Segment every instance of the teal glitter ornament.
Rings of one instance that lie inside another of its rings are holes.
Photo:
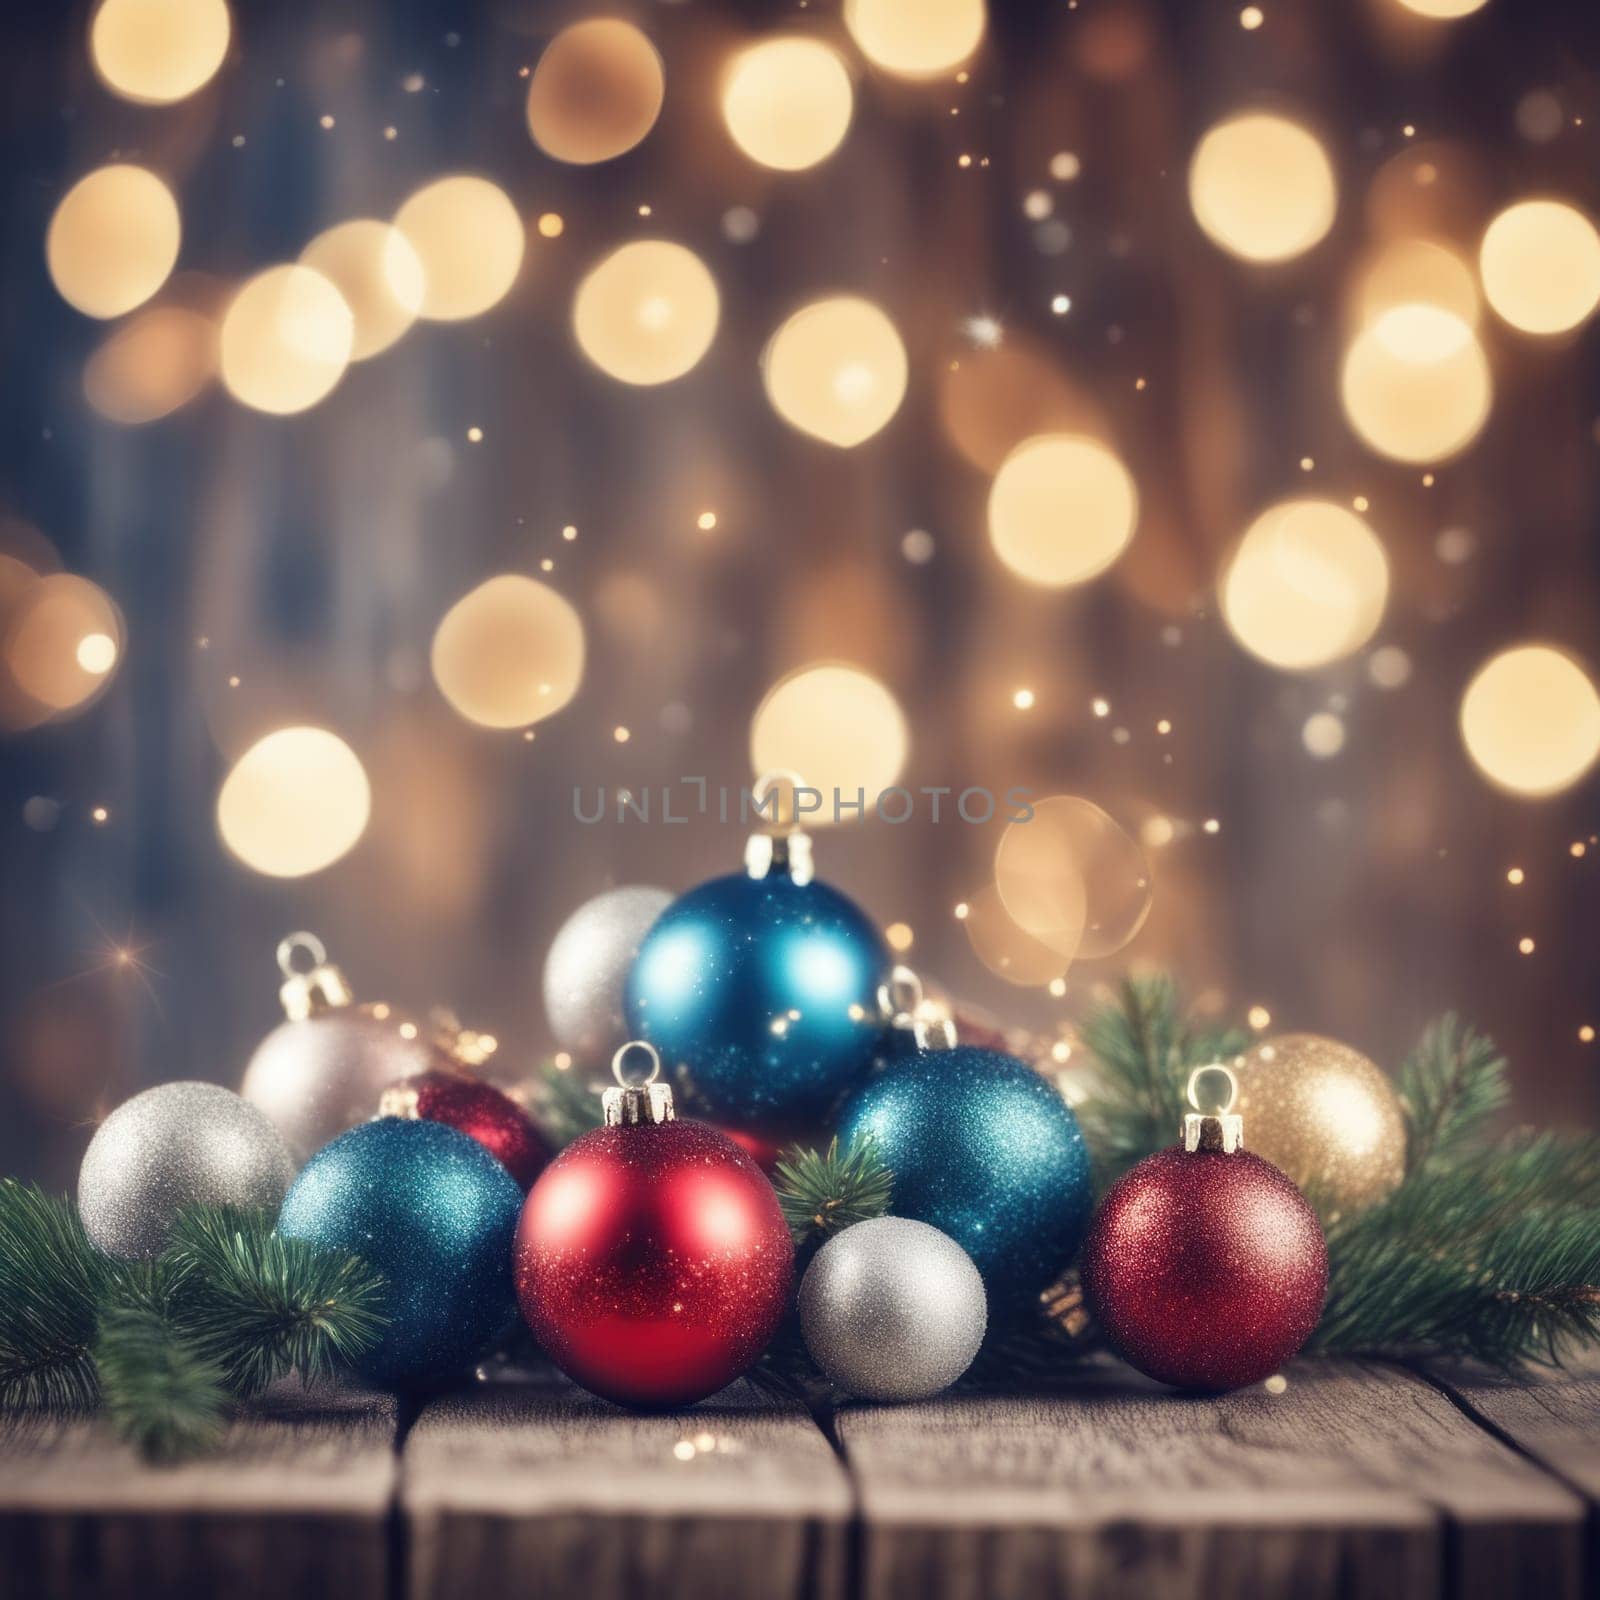
[[[893,1178],[891,1213],[928,1223],[959,1243],[976,1264],[993,1304],[1015,1306],[1042,1290],[1071,1263],[1090,1218],[1093,1202],[1089,1154],[1075,1115],[1052,1083],[1017,1058],[973,1046],[931,1048],[924,1046],[869,1081],[846,1105],[839,1127],[841,1142],[870,1137]]]
[[[713,1122],[744,1133],[807,1134],[821,1125],[843,1096],[865,1079],[889,1038],[879,994],[891,968],[887,946],[874,924],[852,900],[811,876],[808,838],[793,835],[753,838],[746,872],[710,880],[672,902],[646,934],[626,985],[625,1008],[630,1030],[656,1048],[689,1106]]]
[[[283,1236],[356,1253],[384,1275],[387,1325],[376,1346],[359,1362],[360,1375],[383,1386],[400,1386],[444,1376],[468,1366],[515,1317],[510,1254],[524,1195],[507,1170],[474,1139],[439,1122],[384,1117],[349,1130],[314,1154],[287,1193],[277,1227]]]

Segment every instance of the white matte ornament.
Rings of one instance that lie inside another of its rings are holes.
[[[315,935],[299,933],[288,936],[278,947],[278,964],[285,980],[280,993],[288,1018],[265,1037],[246,1067],[240,1092],[278,1127],[296,1160],[301,1163],[338,1135],[378,1114],[382,1093],[402,1078],[451,1064],[423,1027],[386,1003],[355,1004],[341,972],[327,961],[327,953]]]
[[[961,1377],[976,1356],[988,1323],[983,1281],[969,1256],[954,1240],[928,1224],[906,1218],[884,1217],[853,1224],[823,1246],[806,1271],[799,1292],[798,1305],[805,1345],[823,1373],[842,1390],[866,1399],[906,1401],[934,1396]]]
[[[601,1062],[629,1038],[623,1014],[624,984],[645,934],[675,897],[668,891],[649,886],[624,886],[607,891],[585,902],[563,923],[550,947],[543,967],[543,990],[547,1016],[557,1043],[584,1062]]]
[[[275,1217],[296,1169],[288,1148],[270,1119],[229,1089],[201,1081],[179,1081],[152,1088],[132,1097],[108,1116],[91,1140],[80,1170],[77,1207],[91,1242],[104,1253],[128,1259],[151,1259],[160,1253],[181,1210],[193,1205],[227,1205],[267,1210]]]

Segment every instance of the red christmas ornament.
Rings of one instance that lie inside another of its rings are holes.
[[[501,1162],[525,1192],[550,1160],[551,1152],[529,1115],[499,1088],[462,1072],[429,1070],[406,1078],[385,1091],[379,1105],[379,1114],[438,1121],[474,1138]]]
[[[1233,1389],[1265,1379],[1300,1349],[1317,1324],[1327,1288],[1327,1247],[1315,1213],[1292,1182],[1271,1164],[1241,1149],[1242,1120],[1225,1108],[1218,1114],[1185,1116],[1183,1143],[1141,1161],[1110,1190],[1091,1225],[1080,1262],[1085,1299],[1110,1344],[1126,1361],[1151,1377],[1180,1388],[1208,1391]]]
[[[623,1404],[652,1407],[693,1403],[727,1385],[760,1356],[787,1307],[793,1274],[793,1246],[775,1192],[755,1162],[722,1133],[704,1123],[675,1119],[668,1085],[648,1082],[605,1091],[605,1126],[577,1139],[555,1159],[533,1187],[522,1214],[515,1250],[516,1286],[524,1316],[547,1354],[562,1370],[592,1392]],[[634,1044],[618,1052],[614,1072],[629,1049],[651,1049]]]

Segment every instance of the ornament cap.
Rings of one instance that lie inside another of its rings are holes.
[[[608,1127],[654,1125],[676,1120],[671,1085],[658,1081],[661,1065],[659,1054],[647,1041],[635,1040],[624,1044],[615,1053],[612,1060],[612,1071],[619,1086],[603,1090],[602,1101],[604,1125]],[[624,1062],[631,1052],[643,1052],[650,1064],[649,1075],[639,1083],[632,1082],[624,1075]]]
[[[379,1099],[378,1116],[383,1117],[396,1117],[407,1120],[420,1120],[420,1099],[416,1088],[403,1083],[385,1089]]]
[[[1186,1097],[1194,1110],[1185,1114],[1182,1127],[1183,1148],[1189,1153],[1200,1151],[1232,1154],[1243,1148],[1243,1118],[1231,1109],[1237,1098],[1237,1082],[1231,1070],[1220,1062],[1198,1066],[1191,1072],[1186,1088]],[[1198,1093],[1199,1084],[1204,1075],[1221,1074],[1227,1085],[1226,1096],[1220,1107],[1208,1110],[1202,1107]]]
[[[276,960],[285,979],[278,992],[286,1015],[290,1021],[302,1021],[331,1009],[353,1004],[353,993],[341,970],[329,962],[323,942],[313,933],[301,931],[286,936],[277,947]]]
[[[813,881],[814,871],[811,837],[798,825],[798,797],[803,785],[800,775],[789,770],[763,774],[753,786],[751,794],[757,814],[767,820],[768,827],[753,834],[746,842],[745,864],[748,877],[760,879],[776,874],[784,874],[801,887]]]
[[[890,1027],[911,1033],[918,1048],[924,1050],[945,1050],[955,1048],[958,1042],[956,1024],[947,1006],[926,997],[918,973],[906,965],[898,964],[892,969],[888,980],[879,985],[877,998],[881,1015]]]

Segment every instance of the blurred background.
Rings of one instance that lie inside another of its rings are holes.
[[[1264,0],[1258,7],[1166,0],[472,3],[437,0],[13,0],[4,17],[0,464],[0,1170],[68,1185],[95,1119],[136,1088],[177,1076],[232,1083],[280,1012],[277,940],[313,929],[364,1000],[451,1008],[499,1041],[497,1072],[514,1079],[551,1047],[538,976],[556,928],[608,885],[683,887],[739,866],[744,829],[694,812],[693,776],[734,788],[779,765],[818,783],[1072,797],[1009,834],[918,793],[914,819],[818,829],[818,871],[868,907],[905,959],[967,1001],[1051,1039],[1130,965],[1168,965],[1207,1008],[1342,1038],[1392,1068],[1433,1013],[1458,1008],[1511,1052],[1519,1116],[1560,1124],[1600,1118],[1597,787],[1600,513],[1600,13],[1586,0]],[[654,793],[653,822],[615,819],[617,792]],[[661,785],[689,823],[661,824]]]

